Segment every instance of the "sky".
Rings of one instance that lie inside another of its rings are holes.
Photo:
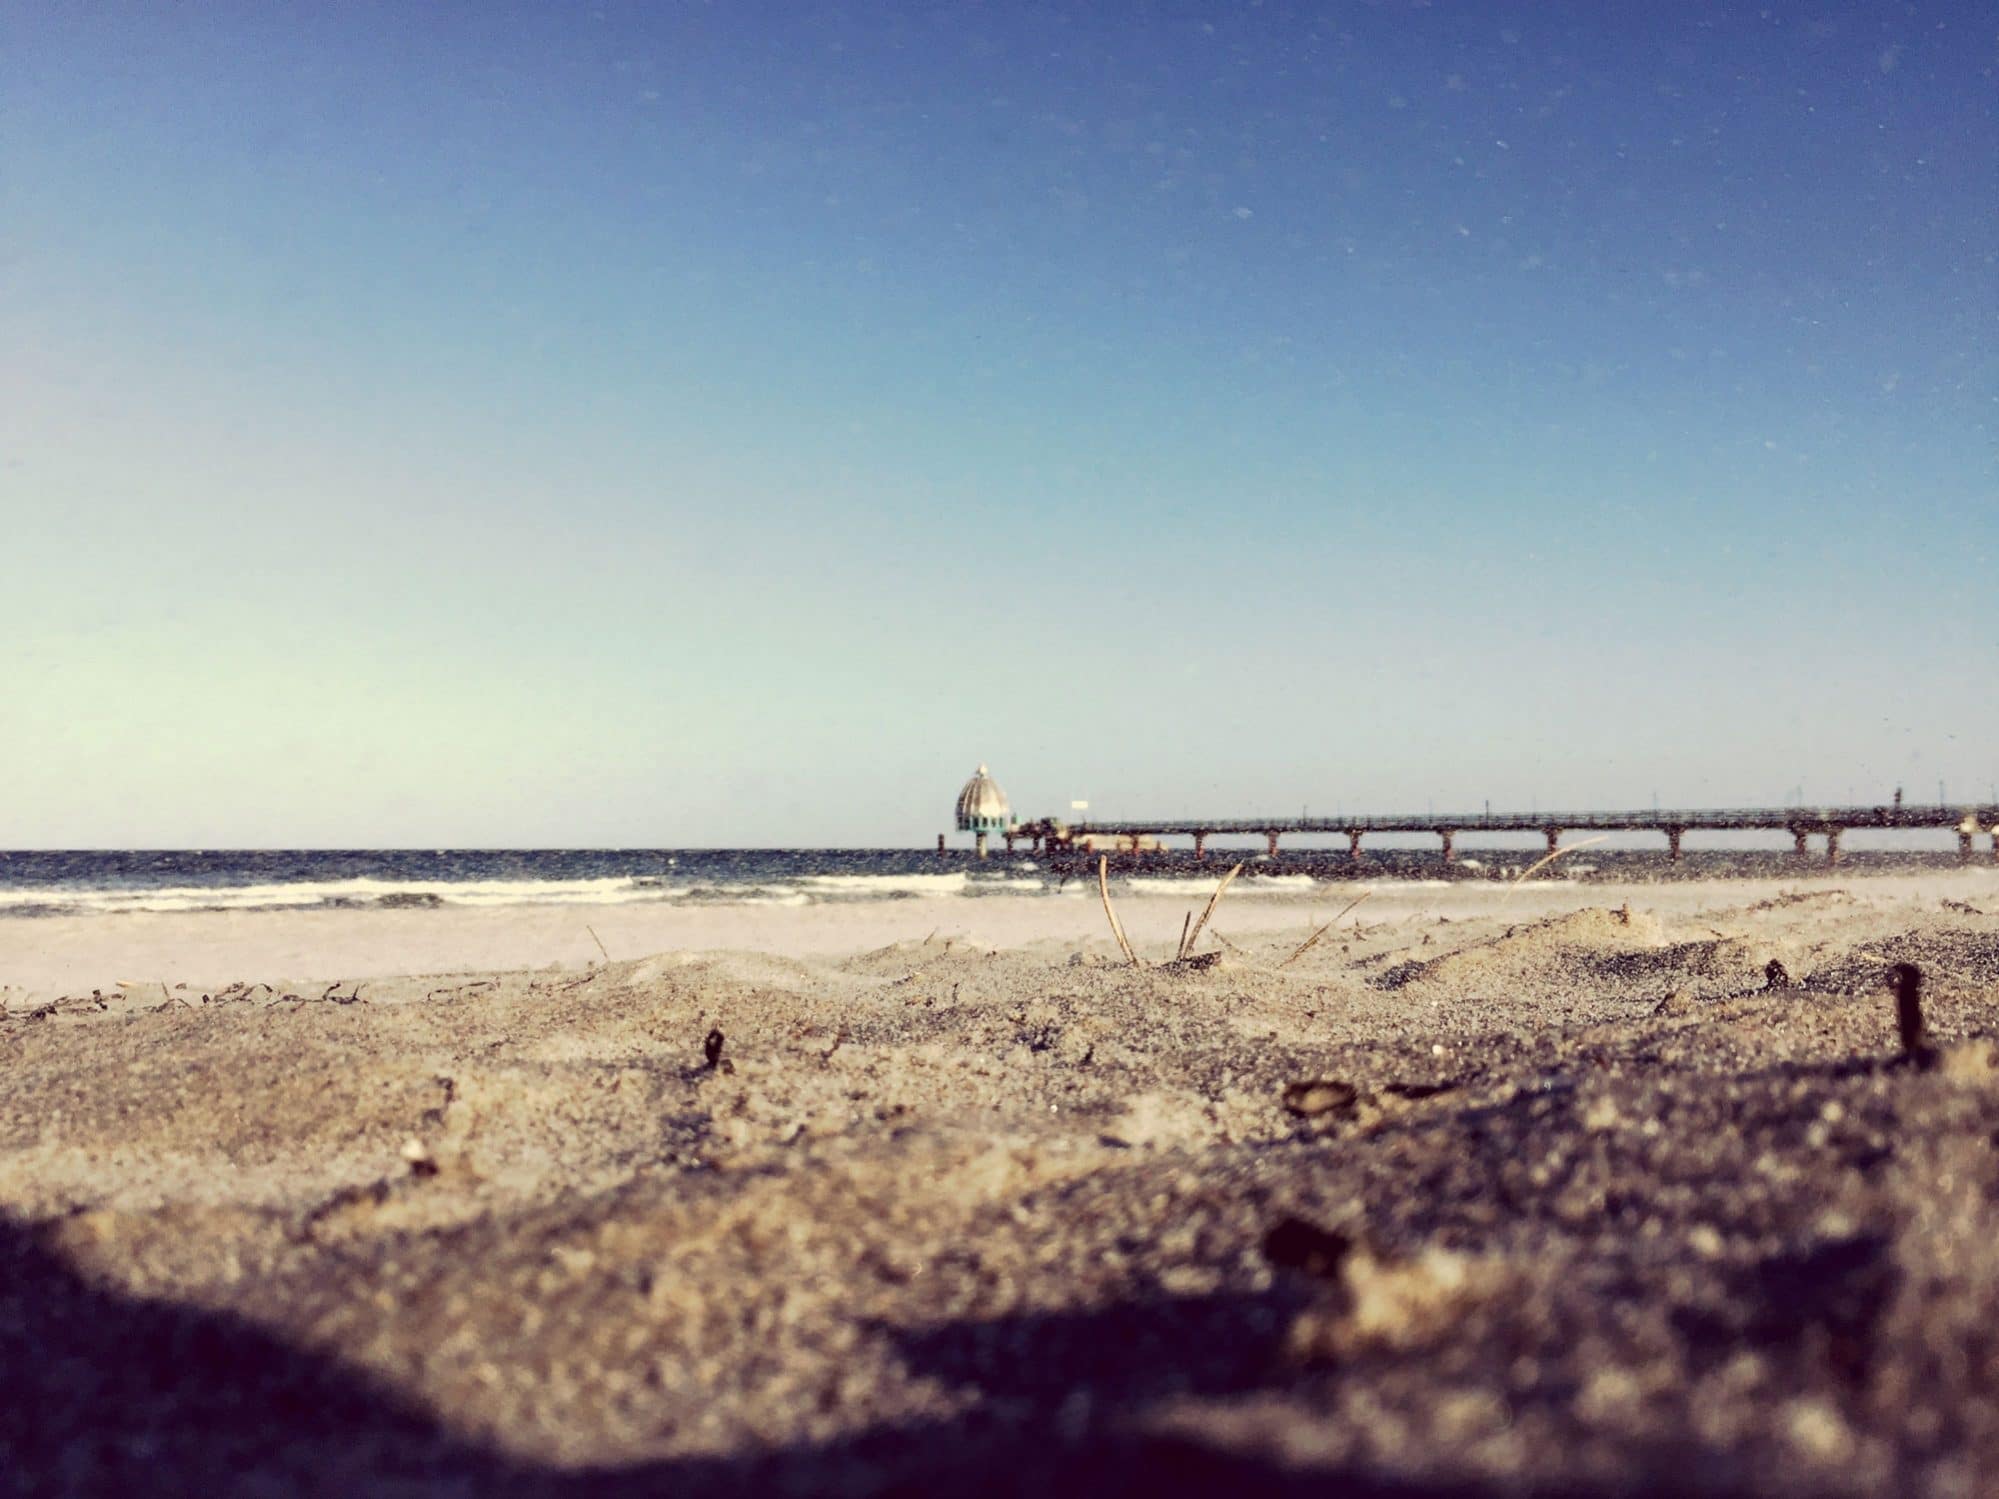
[[[1999,797],[1999,270],[1993,257],[1999,27],[1985,4],[1150,4],[37,4],[0,19],[0,847],[924,845],[946,826],[959,784],[984,760],[1028,818],[1086,799],[1100,816],[1807,803]]]

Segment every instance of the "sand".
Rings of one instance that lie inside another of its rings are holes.
[[[1210,968],[1124,966],[1091,897],[942,899],[795,908],[337,912],[15,920],[0,937],[0,1485],[10,1492],[1189,1492],[1193,1491],[1999,1493],[1999,1070],[1999,871],[1940,875],[1658,886],[1384,887],[1301,959],[1285,961],[1342,895],[1226,899]],[[1898,960],[1923,969],[1929,1037],[1921,1066],[1902,1055],[1883,975]],[[1188,900],[1119,901],[1144,956],[1171,956]]]

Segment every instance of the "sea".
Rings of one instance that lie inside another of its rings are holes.
[[[494,907],[546,904],[597,906],[652,903],[798,906],[948,896],[1094,896],[1097,857],[1076,851],[1002,853],[980,862],[964,851],[869,849],[615,849],[460,850],[0,851],[0,919],[151,912]],[[1121,891],[1173,893],[1212,883],[1238,859],[1245,867],[1229,894],[1310,897],[1380,881],[1427,883],[1515,879],[1539,858],[1540,849],[1469,849],[1447,867],[1432,847],[1370,849],[1359,868],[1349,864],[1343,848],[1288,850],[1272,861],[1259,850],[1211,848],[1206,863],[1186,851],[1112,858],[1110,874]],[[1787,850],[1692,850],[1675,866],[1656,850],[1588,848],[1563,856],[1535,877],[1584,881],[1813,875],[1827,874],[1820,856],[1800,862]],[[1842,858],[1841,874],[1956,867],[1956,856],[1929,850],[1859,850]]]

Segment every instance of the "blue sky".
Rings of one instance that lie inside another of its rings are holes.
[[[1999,472],[1994,445],[1999,28],[1975,6],[1372,5],[21,6],[0,23],[0,579],[8,646],[0,658],[0,845],[926,843],[973,764],[989,761],[1029,816],[1086,796],[1104,813],[1748,801],[1988,794],[1999,773]]]

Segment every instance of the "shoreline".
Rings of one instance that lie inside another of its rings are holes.
[[[910,896],[898,899],[785,905],[640,903],[585,905],[95,913],[0,920],[0,1009],[128,986],[221,986],[240,981],[329,982],[421,974],[553,969],[569,971],[672,952],[754,952],[783,957],[831,957],[936,936],[987,949],[1038,947],[1065,952],[1112,952],[1114,947],[1094,885],[1055,893]],[[1873,903],[1999,900],[1999,869],[1980,865],[1944,871],[1866,875],[1822,868],[1786,878],[1653,882],[1541,879],[1513,888],[1492,880],[1327,882],[1311,890],[1231,888],[1214,920],[1225,937],[1310,930],[1366,890],[1374,892],[1343,924],[1491,918],[1525,921],[1593,906],[1637,905],[1673,918],[1722,900],[1749,903],[1789,892],[1854,887]],[[1113,886],[1113,900],[1132,940],[1146,951],[1172,951],[1187,911],[1203,904],[1212,884],[1189,879],[1184,890],[1135,892]]]

